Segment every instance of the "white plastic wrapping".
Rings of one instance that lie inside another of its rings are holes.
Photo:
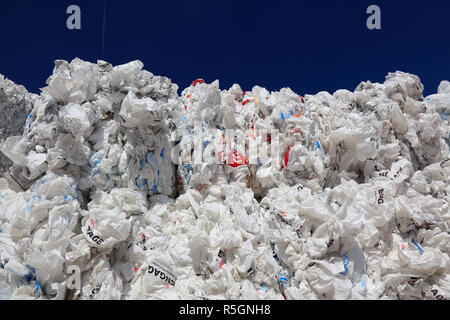
[[[0,135],[0,140],[3,141],[9,137],[22,135],[25,123],[27,118],[30,117],[30,113],[33,107],[34,100],[38,98],[37,96],[28,92],[23,86],[17,85],[0,74],[0,128],[1,126]],[[4,154],[0,154],[0,168],[2,173],[5,173],[13,163]],[[10,148],[14,146],[14,143],[9,143]]]
[[[10,172],[19,188],[12,189],[5,180],[0,180],[0,298],[5,299],[450,299],[450,281],[449,146],[448,110],[450,93],[448,82],[442,82],[437,94],[423,99],[423,87],[418,77],[402,72],[390,73],[384,84],[363,82],[354,91],[338,90],[332,95],[326,92],[301,97],[288,88],[273,93],[257,86],[245,93],[236,83],[228,90],[221,90],[218,81],[209,84],[198,78],[178,96],[177,87],[166,78],[152,75],[139,60],[115,67],[103,61],[93,64],[76,59],[70,63],[58,60],[47,87],[36,101],[22,135],[8,137],[0,149],[14,164]],[[80,268],[80,288],[71,287],[71,268]]]

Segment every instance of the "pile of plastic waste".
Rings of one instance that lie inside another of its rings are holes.
[[[41,95],[33,97],[32,110],[10,101],[11,110],[19,108],[26,118],[22,133],[8,132],[0,149],[12,161],[0,182],[0,298],[9,299],[450,299],[449,135],[450,83],[443,80],[436,95],[423,98],[423,86],[417,76],[401,72],[390,73],[383,84],[363,82],[353,92],[343,90],[300,96],[287,87],[273,93],[257,86],[245,92],[236,83],[228,90],[221,90],[217,80],[210,84],[198,78],[178,96],[178,87],[168,79],[145,71],[140,60],[114,67],[103,60],[95,64],[76,59],[70,63],[59,60]]]

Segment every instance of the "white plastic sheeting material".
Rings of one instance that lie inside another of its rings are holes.
[[[177,87],[168,80],[145,71],[140,60],[114,67],[103,61],[93,64],[76,59],[69,63],[59,59],[25,126],[23,135],[8,137],[1,149],[14,163],[11,173],[25,191],[12,190],[5,179],[0,182],[0,298],[9,299],[450,299],[450,214],[448,210],[450,164],[448,160],[450,84],[443,81],[436,95],[422,98],[423,87],[418,77],[400,72],[389,74],[384,84],[363,82],[354,91],[338,90],[332,95],[326,92],[301,97],[288,88],[273,93],[257,86],[245,93],[236,83],[228,90],[221,90],[218,81],[208,84],[199,79],[177,96]],[[81,270],[79,288],[72,288],[69,269],[75,265]]]
[[[26,119],[29,115],[32,109],[33,101],[37,96],[28,92],[23,86],[17,85],[0,74],[0,140],[4,140],[11,136],[22,135]],[[6,172],[13,163],[4,154],[0,154],[0,169],[2,173]]]

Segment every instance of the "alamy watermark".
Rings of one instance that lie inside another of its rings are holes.
[[[381,28],[381,10],[379,6],[377,5],[372,5],[367,8],[366,14],[370,14],[370,15],[367,20],[366,25],[369,30],[380,30]]]
[[[66,25],[69,30],[75,30],[73,29],[80,30],[81,28],[81,10],[79,6],[75,5],[69,5],[71,6],[67,7],[66,13],[71,15],[67,18],[66,23]]]
[[[72,274],[68,277],[67,282],[67,288],[71,290],[81,290],[81,272],[80,267],[75,265],[72,265],[67,268],[67,273]]]
[[[77,5],[71,5],[67,7],[66,13],[70,15],[66,21],[66,25],[69,30],[81,30],[81,8]],[[381,8],[377,5],[371,5],[367,8],[366,13],[370,15],[367,19],[366,25],[369,30],[381,30]]]
[[[280,141],[283,134],[277,129],[259,129],[237,130],[231,129],[225,130],[221,130],[214,128],[206,128],[199,125],[192,130],[192,134],[187,134],[182,130],[176,130],[172,133],[171,138],[172,143],[175,143],[169,156],[173,164],[178,165],[188,163],[196,165],[201,164],[213,165],[214,164],[224,165],[224,164],[235,167],[242,165],[257,165],[265,162],[270,159],[277,161],[281,160],[280,155],[282,147]]]

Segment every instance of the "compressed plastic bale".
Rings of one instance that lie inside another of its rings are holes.
[[[169,108],[173,108],[176,104],[170,83],[166,86],[167,78],[154,77],[151,73],[141,72],[142,63],[137,62],[122,66],[116,69],[107,67],[102,61],[95,65],[76,59],[69,63],[62,61],[57,61],[52,79],[65,79],[63,87],[50,85],[44,92],[43,101],[36,102],[34,114],[37,121],[29,122],[31,133],[34,138],[32,148],[39,152],[47,150],[49,154],[48,161],[50,170],[57,172],[74,165],[74,169],[84,175],[88,169],[85,165],[93,167],[92,174],[97,175],[98,183],[81,184],[89,188],[99,187],[100,183],[106,186],[107,191],[116,185],[129,187],[130,183],[139,186],[148,176],[136,181],[136,176],[127,176],[125,171],[125,180],[113,170],[117,160],[113,160],[120,147],[124,147],[124,140],[120,139],[114,150],[108,150],[107,144],[110,140],[120,138],[122,129],[118,121],[120,103],[126,96],[119,93],[106,95],[102,93],[103,88],[96,85],[98,78],[111,73],[111,79],[122,79],[124,87],[133,92],[137,92],[132,88],[156,83],[149,94],[156,99],[165,99],[163,103],[159,103],[154,112],[147,110],[148,115],[162,113],[156,119],[159,126],[156,130],[160,130],[166,125],[160,122],[160,118],[165,113],[161,111],[169,101]],[[146,190],[150,193],[158,193],[175,194],[170,185],[174,175],[169,172],[174,169],[168,160],[164,165],[158,162],[153,171],[155,178],[160,171],[164,171],[160,178],[167,178],[166,182],[162,181],[158,184],[153,182]],[[128,148],[127,160],[142,161],[145,155],[143,148],[145,143],[148,151],[154,150],[152,144],[144,142],[142,138],[145,130],[152,134],[151,129],[145,129],[141,126],[137,137],[127,136],[132,140],[125,138],[140,148],[138,152]],[[87,97],[73,100],[68,99],[72,93],[77,96],[80,89]],[[62,105],[59,119],[54,110],[55,99],[57,104]],[[58,131],[63,131],[58,136],[56,143],[50,141]],[[143,99],[135,99],[135,101],[152,101],[151,97]],[[143,126],[155,126],[145,120]],[[165,148],[170,153],[170,145],[167,141]],[[164,148],[157,150],[158,154],[164,154]],[[101,158],[94,150],[98,152],[106,152]],[[105,165],[101,165],[102,158],[106,158]],[[53,102],[47,97],[55,95]],[[21,166],[22,162],[16,160],[16,165]],[[161,94],[161,85],[165,87]],[[73,136],[66,134],[68,130]],[[173,96],[168,100],[164,97]],[[164,133],[158,139],[163,139]],[[131,83],[137,81],[136,86]],[[91,103],[84,103],[89,99]],[[91,162],[91,155],[95,160]],[[20,180],[21,176],[14,178]]]
[[[0,140],[5,140],[9,137],[16,136],[21,136],[23,133],[26,121],[29,118],[33,116],[30,113],[32,109],[32,106],[37,96],[28,92],[23,86],[17,85],[0,74],[0,108],[1,112],[0,119],[1,128],[0,135]],[[0,168],[2,172],[6,172],[13,163],[4,154],[0,154]]]

